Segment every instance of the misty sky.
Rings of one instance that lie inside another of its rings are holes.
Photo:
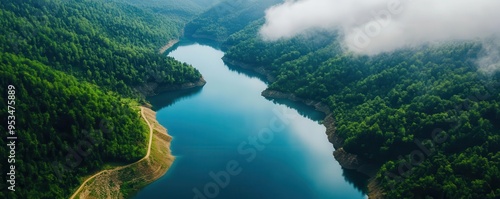
[[[357,53],[372,55],[382,52],[387,52],[403,47],[419,45],[423,43],[456,40],[481,40],[500,35],[500,0],[370,0],[288,0],[284,3],[273,7],[266,11],[266,24],[259,30],[264,39],[273,40],[292,37],[315,29],[338,30],[343,36],[343,42],[346,48]]]

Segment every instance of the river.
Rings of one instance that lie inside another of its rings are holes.
[[[251,73],[228,67],[222,61],[223,52],[210,46],[185,41],[181,41],[168,55],[192,65],[202,73],[207,83],[203,88],[164,94],[149,99],[157,112],[157,120],[169,130],[169,134],[174,137],[171,147],[176,159],[167,173],[158,180],[139,191],[133,198],[140,199],[160,198],[183,199],[207,199],[211,198],[228,199],[320,199],[336,198],[349,199],[366,198],[364,191],[359,188],[364,180],[355,173],[344,171],[332,156],[333,146],[327,139],[324,126],[319,123],[324,115],[304,105],[287,101],[268,100],[259,94],[266,88],[266,83]]]

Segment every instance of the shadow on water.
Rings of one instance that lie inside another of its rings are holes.
[[[149,101],[154,105],[153,110],[157,111],[170,106],[181,100],[193,97],[201,93],[202,88],[191,89],[178,91],[165,93],[157,96],[151,97],[147,99]],[[312,120],[313,121],[320,123],[324,120],[325,114],[316,110],[312,107],[300,102],[296,102],[286,99],[275,99],[266,97],[266,99],[271,101],[276,104],[284,105],[292,109],[294,109],[302,116]],[[342,169],[343,176],[346,181],[354,186],[358,190],[364,194],[367,194],[367,190],[368,176],[353,170]],[[180,42],[176,44],[163,54],[167,55],[181,46],[186,46],[192,44],[197,44],[209,46],[218,50],[220,49],[219,45],[215,42],[199,40],[194,41],[183,38]],[[251,70],[245,69],[225,63],[229,70],[233,71],[251,78],[257,78],[267,84],[269,84],[265,76],[262,75]]]
[[[366,195],[368,194],[368,188],[367,190],[368,182],[368,176],[359,172],[355,170],[341,169],[343,170],[343,174],[342,174],[345,180],[346,181],[351,184],[358,190],[362,193]]]
[[[194,44],[196,43],[196,42],[184,39],[180,39],[180,41],[179,42],[175,44],[164,52],[163,55],[168,56],[171,52],[176,50],[178,47],[183,46]]]
[[[325,118],[325,114],[322,112],[315,110],[314,107],[306,105],[306,104],[299,102],[292,101],[287,99],[275,99],[266,97],[266,99],[273,102],[273,103],[287,106],[289,108],[296,110],[302,116],[309,119],[319,123]]]
[[[189,89],[170,92],[163,93],[159,95],[147,98],[147,99],[153,106],[153,110],[156,111],[172,105],[179,101],[191,98],[199,94],[203,88],[201,87],[198,87]]]
[[[178,43],[177,43],[164,52],[163,55],[167,55],[166,56],[173,51],[175,51],[178,47],[183,46],[188,46],[194,44],[199,44],[205,46],[209,46],[217,50],[220,50],[220,44],[214,41],[209,40],[205,39],[196,39],[196,41],[186,38],[181,38]]]
[[[208,46],[217,50],[221,50],[221,44],[215,41],[207,39],[195,39],[195,42],[193,43],[197,43],[203,46]]]
[[[250,78],[256,78],[267,84],[269,84],[270,83],[264,75],[260,74],[249,69],[246,69],[236,66],[233,65],[224,61],[224,65],[226,65],[229,70],[246,76]]]
[[[271,101],[276,104],[284,105],[292,109],[295,109],[302,116],[312,120],[316,122],[321,123],[325,117],[324,113],[316,110],[312,107],[300,102],[297,102],[286,99],[274,99],[265,97],[266,99]],[[359,172],[354,170],[342,169],[343,176],[346,181],[351,184],[358,190],[365,195],[368,194],[367,186],[369,177]],[[333,156],[330,158],[334,158]]]

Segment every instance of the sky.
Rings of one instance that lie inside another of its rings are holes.
[[[285,2],[270,8],[266,12],[266,21],[260,31],[261,36],[266,40],[275,40],[283,38],[289,38],[318,29],[325,30],[337,31],[341,34],[345,49],[361,54],[372,55],[407,47],[414,47],[429,43],[453,41],[483,41],[486,46],[482,64],[488,67],[498,67],[500,42],[497,38],[500,34],[500,0],[286,0]]]

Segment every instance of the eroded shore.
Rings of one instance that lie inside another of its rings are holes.
[[[165,45],[159,49],[159,53],[162,54],[164,53],[169,49],[179,42],[179,40],[177,39],[173,39],[175,40],[171,40]]]
[[[82,187],[78,192],[74,198],[126,198],[147,185],[158,179],[165,174],[172,164],[175,158],[171,153],[170,146],[172,140],[172,136],[168,135],[167,129],[160,125],[156,119],[156,112],[146,107],[141,107],[143,116],[147,120],[148,125],[152,131],[151,133],[152,139],[149,153],[142,159],[137,162],[127,165],[108,170],[103,171],[97,175]]]

